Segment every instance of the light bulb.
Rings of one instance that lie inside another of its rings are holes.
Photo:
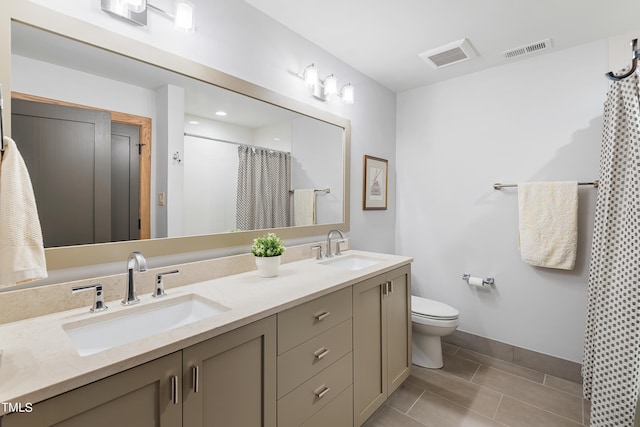
[[[318,82],[318,71],[314,64],[312,64],[306,68],[304,72],[304,76],[305,82],[307,85],[312,86],[316,85]]]
[[[348,104],[353,104],[355,99],[355,88],[350,84],[342,87],[342,97],[344,102]]]
[[[338,93],[337,79],[333,74],[331,75],[326,77],[324,81],[324,91],[325,95],[335,94]]]
[[[194,4],[186,0],[177,0],[175,3],[174,24],[174,28],[181,31],[188,32],[193,32],[195,28],[195,9]]]

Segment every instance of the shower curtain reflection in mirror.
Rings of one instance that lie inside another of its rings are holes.
[[[290,153],[258,147],[242,145],[238,147],[238,158],[239,156],[236,220],[237,230],[248,230],[286,227],[290,225],[290,197],[289,190],[291,186],[291,157]]]

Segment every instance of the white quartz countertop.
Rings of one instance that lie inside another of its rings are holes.
[[[408,257],[350,250],[341,257],[357,255],[378,260],[377,264],[354,271],[321,263],[313,258],[281,265],[279,275],[273,278],[262,278],[254,271],[196,283],[167,290],[167,297],[156,301],[148,295],[138,295],[142,301],[134,306],[122,306],[119,301],[107,301],[108,311],[93,314],[85,307],[0,325],[0,402],[25,403],[35,403],[166,355],[300,304],[409,263],[414,260]],[[195,294],[231,308],[221,314],[88,356],[80,356],[63,329],[63,325],[107,315],[111,316],[141,307],[188,295]],[[0,405],[0,415],[5,414],[4,405]]]

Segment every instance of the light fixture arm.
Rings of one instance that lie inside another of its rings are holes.
[[[147,1],[147,8],[151,9],[168,18],[172,20],[175,19],[175,15],[172,14],[158,7]]]

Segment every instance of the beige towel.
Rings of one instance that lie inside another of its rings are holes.
[[[577,240],[577,211],[578,205],[577,182],[549,182],[547,183],[526,183],[518,185],[519,217],[519,242],[522,260],[531,265],[550,268],[570,270],[574,268],[576,256]]]
[[[315,189],[296,189],[294,192],[294,226],[304,226],[316,224]]]
[[[13,140],[5,136],[4,140],[5,150],[0,163],[0,288],[20,283],[47,277],[42,234],[31,181],[25,164]]]

